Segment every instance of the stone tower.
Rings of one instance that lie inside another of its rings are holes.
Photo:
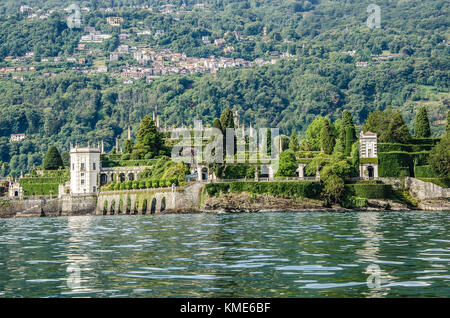
[[[70,148],[70,186],[71,194],[77,195],[78,194],[90,194],[98,192],[99,183],[100,161],[100,149],[87,147],[83,148],[79,148],[77,144],[76,148]]]
[[[378,168],[377,145],[377,134],[369,131],[365,133],[361,131],[359,138],[360,170],[360,177],[365,179],[376,178],[378,177]]]

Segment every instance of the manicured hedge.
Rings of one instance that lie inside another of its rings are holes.
[[[144,166],[151,166],[156,163],[156,159],[140,160],[121,160],[123,159],[116,160],[106,159],[106,158],[102,160],[102,167],[123,167]]]
[[[227,165],[224,171],[224,179],[237,179],[250,178],[254,178],[255,172],[255,167],[249,164],[238,164],[234,165]]]
[[[320,182],[310,181],[279,182],[278,182],[250,182],[214,183],[206,184],[206,190],[209,196],[217,195],[220,193],[239,193],[246,192],[254,194],[267,194],[280,197],[287,197],[296,198],[300,197],[315,198],[320,194],[321,188]]]
[[[427,138],[414,138],[410,139],[409,143],[411,144],[420,145],[435,145],[442,139],[440,138],[436,138],[431,137]]]
[[[120,182],[112,182],[101,188],[101,191],[107,191],[128,190],[133,190],[164,187],[170,187],[173,183],[177,186],[179,185],[178,178],[171,178],[169,179],[153,180],[147,179],[130,181]]]
[[[21,184],[25,196],[40,195],[58,195],[58,191],[59,183],[39,183],[41,184],[33,183],[30,183],[26,184]]]
[[[361,164],[374,164],[378,163],[378,158],[361,158],[359,159]]]
[[[413,166],[414,162],[410,154],[405,152],[389,152],[385,153],[378,153],[378,173],[379,177],[404,177],[413,175]]]
[[[27,177],[25,178],[21,178],[20,177],[19,182],[22,186],[26,184],[41,184],[54,183],[63,184],[70,179],[66,177]]]
[[[424,165],[422,166],[415,166],[414,169],[414,175],[417,179],[419,177],[428,178],[437,178],[440,176],[433,170],[431,165]]]
[[[412,152],[429,151],[435,146],[431,144],[410,144],[388,143],[378,143],[378,153],[385,152],[395,152],[399,151],[404,152]]]
[[[397,177],[414,176],[414,165],[420,166],[427,165],[429,156],[429,152],[425,151],[420,152],[384,152],[378,153],[378,163],[379,161],[378,169],[378,173],[380,177]]]
[[[392,189],[391,185],[381,184],[346,184],[345,187],[348,194],[362,198],[373,199],[378,199],[389,198],[391,195]]]

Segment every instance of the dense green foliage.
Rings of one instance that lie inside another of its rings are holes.
[[[434,171],[432,166],[430,165],[424,165],[422,166],[415,166],[414,169],[414,176],[417,178],[435,178],[439,177],[437,173]]]
[[[383,199],[390,198],[392,189],[391,185],[381,184],[349,184],[345,185],[345,189],[350,195],[362,198],[371,199]]]
[[[429,121],[427,112],[426,107],[421,107],[418,112],[415,119],[414,133],[414,137],[419,138],[423,138],[430,137],[431,133]]]
[[[59,152],[55,146],[51,146],[48,150],[43,162],[43,168],[46,170],[57,170],[64,167],[62,158]]]
[[[42,195],[49,195],[58,196],[58,190],[59,184],[63,184],[69,179],[66,177],[29,177],[27,178],[22,178],[19,180],[25,196]]]
[[[137,140],[135,148],[135,153],[139,159],[151,159],[158,155],[162,155],[166,153],[164,148],[164,144],[162,136],[158,131],[151,117],[147,115],[141,122],[137,134]]]
[[[241,164],[231,165],[227,165],[224,169],[223,174],[223,178],[226,179],[245,179],[243,178],[253,179],[255,176],[255,169],[256,169],[254,165],[246,164]]]
[[[435,172],[439,174],[439,176],[450,180],[450,133],[447,133],[437,145],[431,150],[428,162],[432,167]]]
[[[441,0],[420,1],[416,0],[398,2],[383,0],[376,2],[382,9],[382,29],[369,29],[365,24],[367,17],[366,7],[373,1],[295,1],[291,0],[225,1],[206,0],[201,2],[211,5],[206,10],[194,9],[191,1],[185,2],[190,13],[162,14],[157,12],[165,2],[180,5],[180,1],[148,0],[124,0],[72,1],[90,7],[91,11],[82,13],[83,26],[91,26],[105,34],[113,34],[112,39],[102,44],[97,57],[87,56],[86,67],[93,67],[95,58],[103,62],[109,57],[107,50],[117,47],[117,34],[124,31],[132,34],[131,43],[158,49],[168,48],[194,57],[225,56],[250,60],[257,58],[271,59],[271,52],[287,52],[295,56],[275,63],[249,69],[226,69],[214,74],[166,76],[148,83],[140,79],[128,87],[115,77],[104,74],[83,74],[71,69],[77,65],[66,61],[55,63],[40,62],[43,57],[61,56],[65,58],[77,53],[75,49],[84,31],[80,29],[68,29],[66,22],[66,12],[55,11],[46,19],[30,19],[18,11],[23,2],[42,9],[64,8],[68,2],[61,0],[33,0],[21,1],[3,0],[0,4],[0,67],[20,65],[5,60],[6,56],[21,57],[30,51],[35,55],[28,64],[36,67],[37,72],[24,74],[24,81],[13,79],[14,74],[7,74],[0,81],[0,175],[18,175],[40,165],[49,145],[55,144],[61,151],[67,151],[70,143],[104,140],[106,150],[111,150],[117,137],[124,141],[128,125],[132,126],[134,136],[140,120],[157,104],[163,126],[190,124],[194,118],[210,123],[227,107],[238,110],[244,123],[260,127],[278,127],[285,135],[294,128],[303,136],[309,123],[322,115],[336,121],[343,109],[352,110],[354,123],[360,126],[372,110],[389,108],[399,110],[411,131],[415,112],[419,105],[426,104],[432,135],[437,136],[444,130],[444,124],[432,124],[444,120],[449,103],[449,47],[445,42],[450,8]],[[226,54],[218,46],[202,44],[202,35],[214,39],[224,37],[235,51]],[[143,29],[165,30],[163,37],[138,38],[135,31]],[[106,24],[106,16],[121,15],[125,20],[120,29]],[[303,150],[320,150],[320,143],[307,135],[306,142],[302,142]],[[7,137],[14,133],[27,133],[27,140],[10,144]],[[153,12],[129,7],[130,4],[154,6]],[[97,9],[120,5],[116,12],[106,12]],[[358,61],[369,61],[369,67],[356,67]],[[242,40],[233,35],[234,30],[251,40]],[[135,61],[130,58],[119,63],[134,65]],[[42,76],[47,71],[56,72],[55,76]],[[373,60],[380,55],[387,59],[379,62]],[[399,57],[387,58],[391,53],[401,53]],[[267,39],[263,38],[263,27],[267,27]],[[341,52],[356,50],[353,56]],[[110,69],[115,63],[105,62]]]
[[[206,190],[209,196],[213,196],[222,193],[236,193],[247,192],[253,194],[267,194],[280,197],[299,198],[317,198],[321,189],[321,185],[319,182],[299,181],[294,182],[244,182],[222,183],[211,183],[206,185]]]
[[[328,118],[325,118],[323,122],[322,128],[321,131],[321,143],[323,151],[326,154],[331,154],[333,151],[335,144],[335,136],[334,136],[332,131],[330,122]]]
[[[342,200],[345,194],[345,187],[344,180],[336,175],[335,174],[331,174],[325,179],[324,184],[323,190],[322,192],[322,196],[328,204],[335,203],[340,203]]]
[[[413,167],[414,163],[413,159],[409,153],[405,152],[388,152],[384,153],[378,153],[379,164],[378,169],[378,173],[380,177],[400,177],[413,176]]]
[[[175,178],[180,183],[184,182],[187,174],[188,174],[188,168],[182,163],[175,163],[168,157],[163,156],[153,163],[151,169],[145,169],[139,176],[140,179],[149,179],[154,180],[167,179],[171,179]]]
[[[289,150],[285,151],[280,154],[279,165],[278,172],[277,170],[276,176],[283,177],[292,177],[296,176],[296,170],[298,167],[296,159],[295,154],[293,151]]]

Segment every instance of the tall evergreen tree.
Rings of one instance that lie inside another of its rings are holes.
[[[342,124],[344,127],[349,126],[350,126],[354,125],[351,112],[347,110],[344,110],[342,113]]]
[[[448,132],[441,140],[430,152],[429,158],[428,160],[434,171],[444,178],[450,180],[450,135]]]
[[[137,141],[136,145],[135,150],[139,157],[149,159],[159,155],[164,148],[164,144],[162,136],[158,131],[152,118],[148,115],[143,118],[140,124],[137,134]]]
[[[345,145],[344,154],[347,156],[349,156],[351,152],[353,143],[356,141],[356,130],[354,125],[350,125],[345,128]]]
[[[132,153],[133,149],[133,141],[129,139],[127,139],[124,144],[125,152],[125,153],[130,154]]]
[[[233,113],[229,107],[227,107],[222,113],[220,117],[221,126],[223,131],[227,130],[225,129],[228,128],[235,128],[234,121]]]
[[[48,150],[44,159],[43,164],[43,168],[46,170],[56,170],[64,167],[62,158],[59,152],[55,146],[51,146]]]
[[[293,129],[289,141],[289,150],[294,151],[292,152],[297,152],[299,149],[299,144],[296,133],[295,129]]]
[[[422,138],[429,137],[431,136],[430,127],[429,121],[426,108],[424,105],[423,107],[421,107],[415,118],[414,135],[417,138]]]
[[[226,129],[228,128],[235,129],[233,113],[229,107],[227,107],[221,114],[220,119],[220,123],[224,137],[224,150],[225,148],[224,154],[226,157],[226,154],[231,153],[232,149],[228,149],[226,146]],[[234,153],[236,153],[236,147],[237,149],[236,142],[236,136],[234,139]]]
[[[330,122],[328,118],[323,119],[323,125],[321,131],[321,142],[322,148],[325,154],[331,154],[333,150],[335,143],[335,137],[330,126]]]
[[[216,118],[214,120],[213,127],[219,129],[223,134],[223,131],[220,119]]]
[[[381,138],[385,142],[398,143],[407,143],[410,138],[409,130],[402,117],[401,113],[398,111],[396,111],[393,116],[386,130],[382,132]]]

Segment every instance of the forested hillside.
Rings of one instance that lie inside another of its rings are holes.
[[[316,116],[329,116],[333,122],[344,109],[351,110],[357,125],[362,124],[370,112],[390,107],[400,110],[411,130],[416,111],[426,105],[431,124],[432,135],[439,136],[443,132],[449,101],[450,38],[449,25],[450,8],[445,0],[376,1],[381,9],[381,29],[367,27],[367,6],[373,1],[289,1],[226,1],[204,0],[205,7],[194,6],[198,1],[118,0],[72,1],[90,9],[82,12],[82,29],[70,29],[66,22],[67,13],[63,9],[69,2],[61,0],[3,0],[0,4],[0,68],[16,68],[15,72],[4,73],[0,80],[0,175],[17,175],[41,164],[43,155],[51,144],[66,152],[70,143],[104,140],[107,149],[111,148],[117,136],[124,137],[129,124],[136,131],[140,120],[157,106],[162,126],[191,125],[196,118],[210,124],[227,106],[238,111],[242,122],[256,126],[277,127],[288,136],[294,127],[301,135]],[[248,68],[225,68],[214,74],[204,73],[156,76],[149,80],[137,79],[127,85],[120,75],[122,67],[138,65],[130,55],[113,62],[109,60],[110,53],[123,43],[117,39],[120,33],[130,34],[129,45],[183,53],[191,57],[207,58],[212,55],[255,61],[259,58],[268,62]],[[96,54],[80,53],[78,46],[87,26],[94,27],[103,34],[111,34],[112,38],[91,46]],[[222,47],[201,42],[206,35],[211,39],[224,38],[233,49],[225,53]],[[165,31],[160,37],[138,37],[137,32],[148,29]],[[33,18],[18,11],[24,4],[34,7],[32,12],[49,16]],[[106,23],[106,17],[122,16],[124,21],[119,28]],[[86,60],[82,67],[88,72],[79,72],[79,66],[66,59],[73,56]],[[26,133],[26,140],[10,143],[9,136],[18,133]],[[173,13],[160,13],[163,4],[174,4]],[[35,71],[17,73],[17,67],[34,67]],[[109,68],[107,73],[96,73],[96,68],[101,64]],[[64,57],[63,61],[53,64],[49,58]],[[278,53],[288,53],[286,58],[280,58]],[[27,52],[32,57],[24,61]],[[101,8],[114,8],[110,12]]]

